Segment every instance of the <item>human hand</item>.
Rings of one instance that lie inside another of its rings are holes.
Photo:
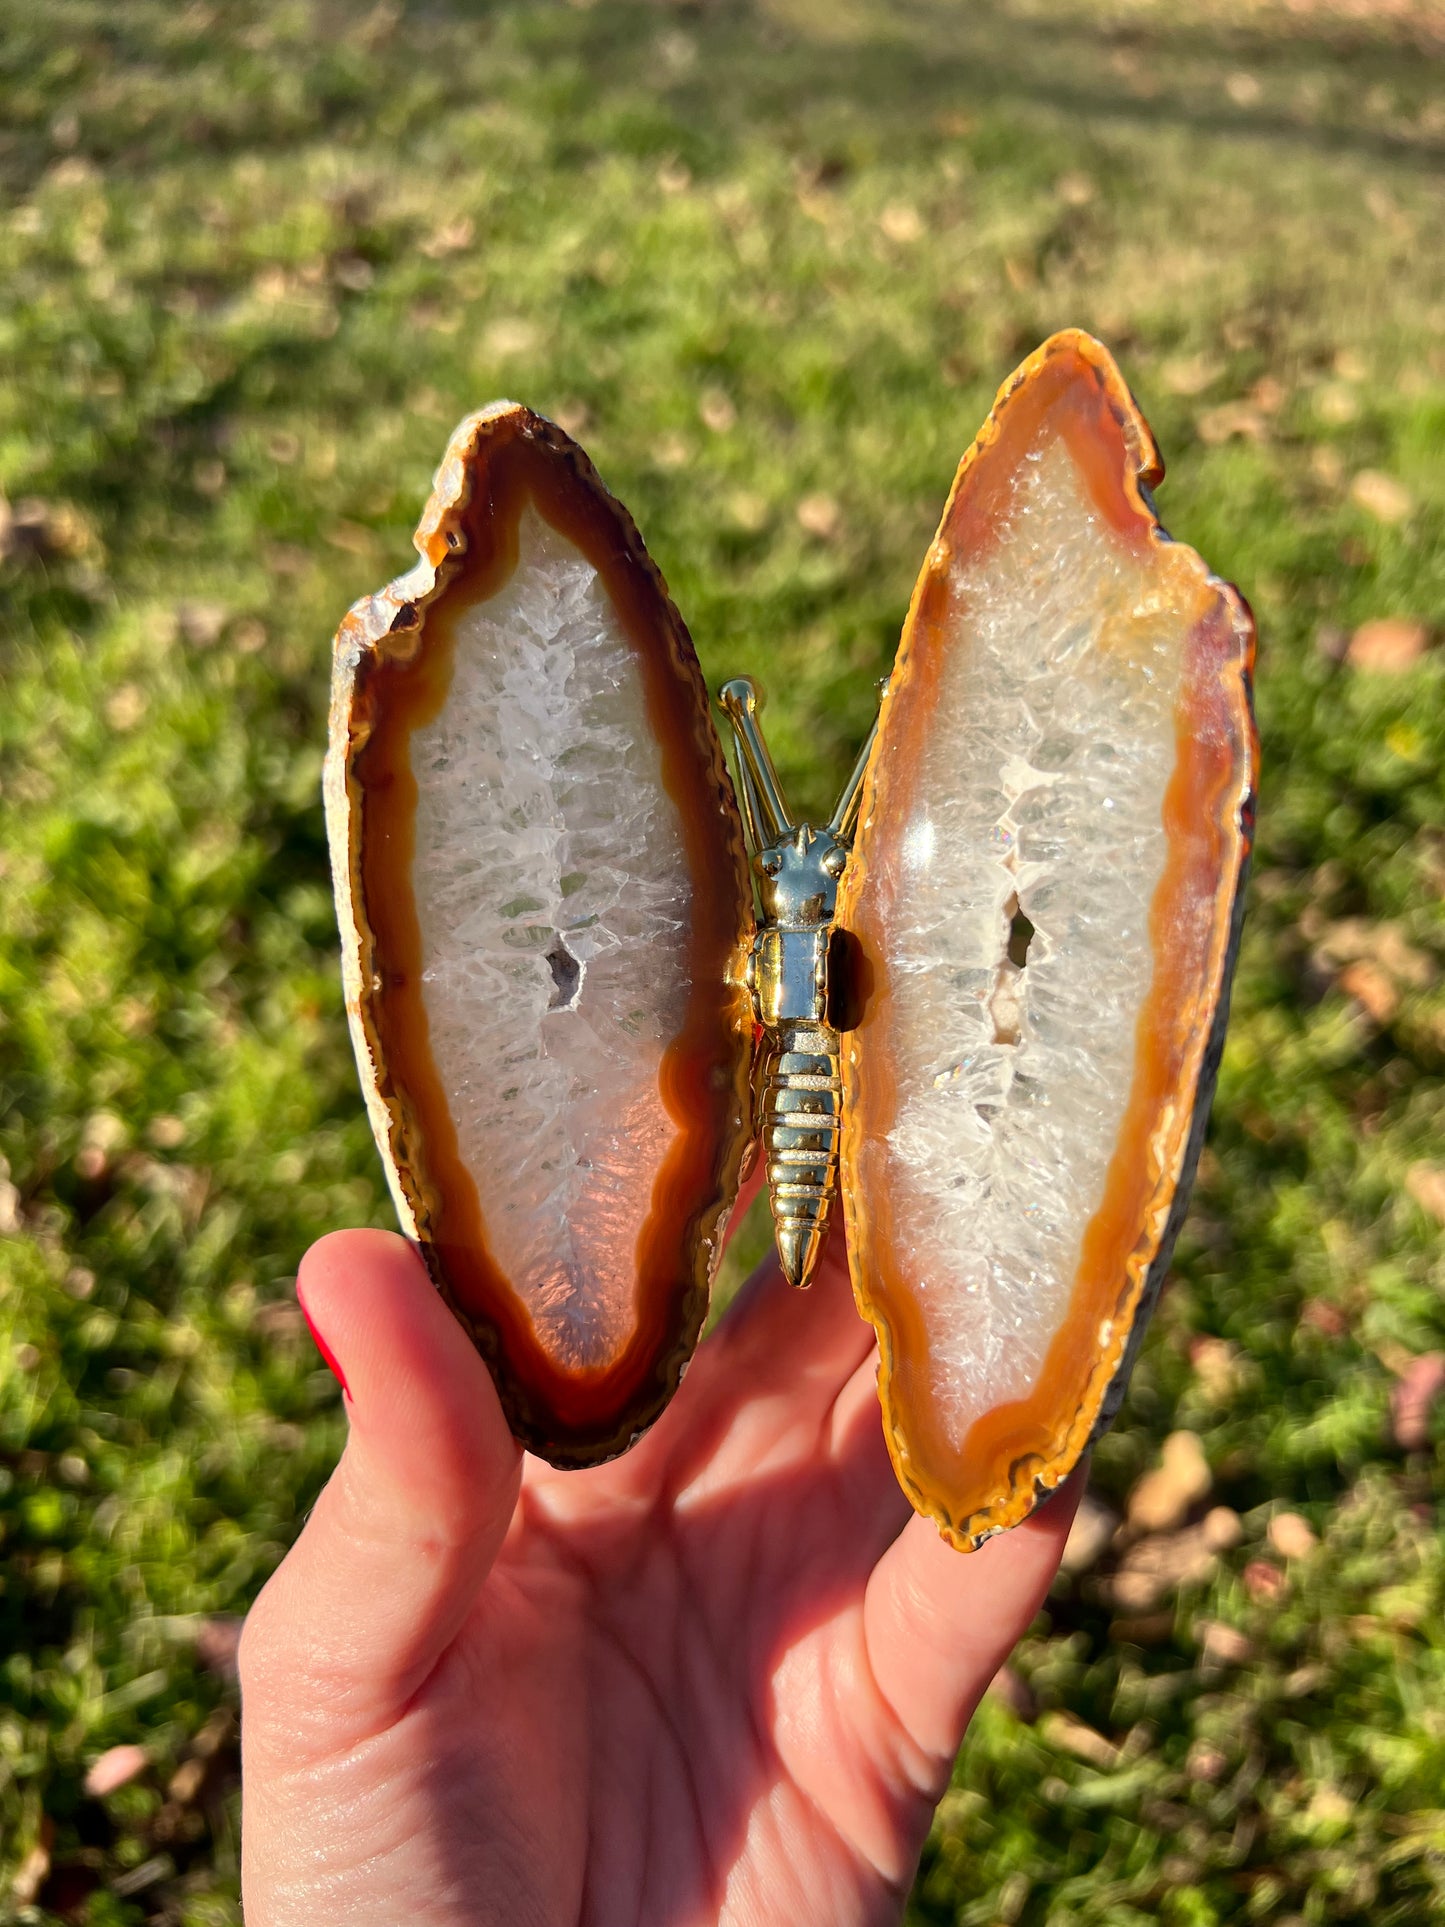
[[[402,1238],[361,1230],[330,1235],[308,1253],[297,1285],[309,1321],[348,1389],[348,1446],[298,1540],[252,1609],[242,1641],[245,1909],[248,1926],[586,1927],[849,1927],[900,1921],[921,1845],[968,1719],[989,1680],[1032,1618],[1059,1562],[1080,1479],[1026,1524],[963,1557],[907,1507],[887,1458],[876,1395],[873,1332],[855,1313],[840,1236],[833,1239],[810,1292],[792,1292],[770,1258],[698,1353],[674,1402],[639,1446],[610,1465],[564,1474],[522,1454],[509,1434],[488,1372]]]

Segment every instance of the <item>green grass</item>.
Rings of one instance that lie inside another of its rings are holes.
[[[1114,345],[1171,462],[1161,511],[1257,608],[1265,769],[1258,868],[1210,1148],[1172,1284],[1094,1485],[1117,1506],[1171,1429],[1196,1429],[1245,1540],[1148,1628],[1113,1621],[1097,1579],[1062,1581],[1017,1661],[1042,1708],[1072,1712],[1121,1750],[1101,1767],[989,1701],[925,1855],[910,1919],[923,1923],[1422,1922],[1445,1911],[1445,1430],[1409,1453],[1391,1443],[1389,1389],[1411,1356],[1445,1347],[1441,1227],[1405,1186],[1410,1166],[1441,1155],[1445,1058],[1445,651],[1389,677],[1338,664],[1338,637],[1368,618],[1445,616],[1445,262],[1441,258],[1445,32],[1438,7],[1318,5],[759,0],[751,6],[213,3],[0,0],[0,485],[17,513],[0,567],[0,1215],[0,1919],[211,1924],[238,1920],[229,1681],[205,1665],[207,1617],[242,1613],[300,1523],[341,1442],[335,1389],[289,1306],[298,1254],[324,1228],[389,1218],[344,1038],[318,794],[330,632],[345,607],[407,562],[410,530],[452,421],[500,392],[564,418],[635,513],[694,631],[708,676],[761,672],[782,772],[801,803],[826,808],[863,728],[954,465],[1004,374],[1048,331],[1078,322]],[[1256,1598],[1271,1511],[1303,1512],[1323,1542],[1270,1604]],[[152,1750],[150,1773],[102,1802],[82,1795],[88,1763],[131,1739]],[[202,1791],[165,1789],[203,1730],[215,1741]],[[1351,950],[1374,956],[1375,1016],[1338,980]],[[1244,1633],[1252,1656],[1231,1664],[1202,1650],[1203,1620]]]

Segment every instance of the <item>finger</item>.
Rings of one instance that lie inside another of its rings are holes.
[[[329,1743],[344,1744],[387,1723],[416,1691],[459,1628],[500,1547],[515,1505],[521,1463],[485,1365],[437,1294],[413,1248],[394,1234],[363,1231],[333,1234],[314,1247],[302,1264],[297,1295],[324,1355],[346,1387],[350,1431],[343,1457],[295,1545],[262,1594],[247,1623],[241,1654],[248,1718],[265,1714],[268,1692],[279,1691],[294,1710],[313,1703]]]
[[[1023,1524],[986,1542],[976,1553],[962,1554],[944,1542],[932,1520],[914,1516],[875,1568],[865,1596],[864,1627],[873,1679],[901,1727],[930,1760],[941,1765],[951,1762],[979,1698],[1036,1613],[1055,1574],[1087,1475],[1081,1465],[1053,1498]]]
[[[662,1485],[677,1503],[685,1492],[694,1501],[747,1478],[784,1471],[805,1460],[825,1474],[831,1462],[838,1403],[865,1364],[871,1398],[873,1331],[858,1315],[854,1304],[841,1225],[836,1227],[823,1252],[811,1286],[802,1291],[787,1285],[772,1254],[755,1272],[715,1332],[700,1349],[677,1399],[639,1448],[620,1463],[615,1477],[634,1489]]]

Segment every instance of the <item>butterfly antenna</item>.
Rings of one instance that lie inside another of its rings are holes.
[[[862,786],[867,765],[877,736],[879,721],[876,717],[828,825],[836,840],[846,844],[851,843],[860,807]],[[887,690],[889,679],[885,676],[878,684],[880,703]]]
[[[719,691],[719,703],[729,719],[734,735],[745,823],[755,851],[774,843],[792,828],[776,771],[755,717],[760,701],[758,690],[749,677],[731,679]]]

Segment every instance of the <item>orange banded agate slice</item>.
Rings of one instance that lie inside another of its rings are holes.
[[[700,1331],[722,1216],[733,1195],[747,1132],[752,1028],[741,972],[753,925],[741,826],[691,641],[630,519],[568,436],[529,410],[505,402],[468,419],[453,436],[416,538],[421,564],[350,612],[337,636],[326,794],[349,1017],[366,1101],[402,1225],[419,1244],[435,1282],[490,1364],[513,1432],[554,1464],[584,1464],[623,1450],[670,1397]]]
[[[1110,356],[1087,335],[1055,335],[1011,379],[962,465],[913,598],[864,783],[861,823],[839,906],[867,992],[858,1026],[844,1039],[844,1195],[857,1303],[878,1330],[884,1424],[899,1478],[912,1503],[964,1549],[1017,1522],[1063,1480],[1115,1411],[1187,1202],[1221,1047],[1253,816],[1257,750],[1251,711],[1253,624],[1241,597],[1159,527],[1148,490],[1163,474],[1157,447]]]

